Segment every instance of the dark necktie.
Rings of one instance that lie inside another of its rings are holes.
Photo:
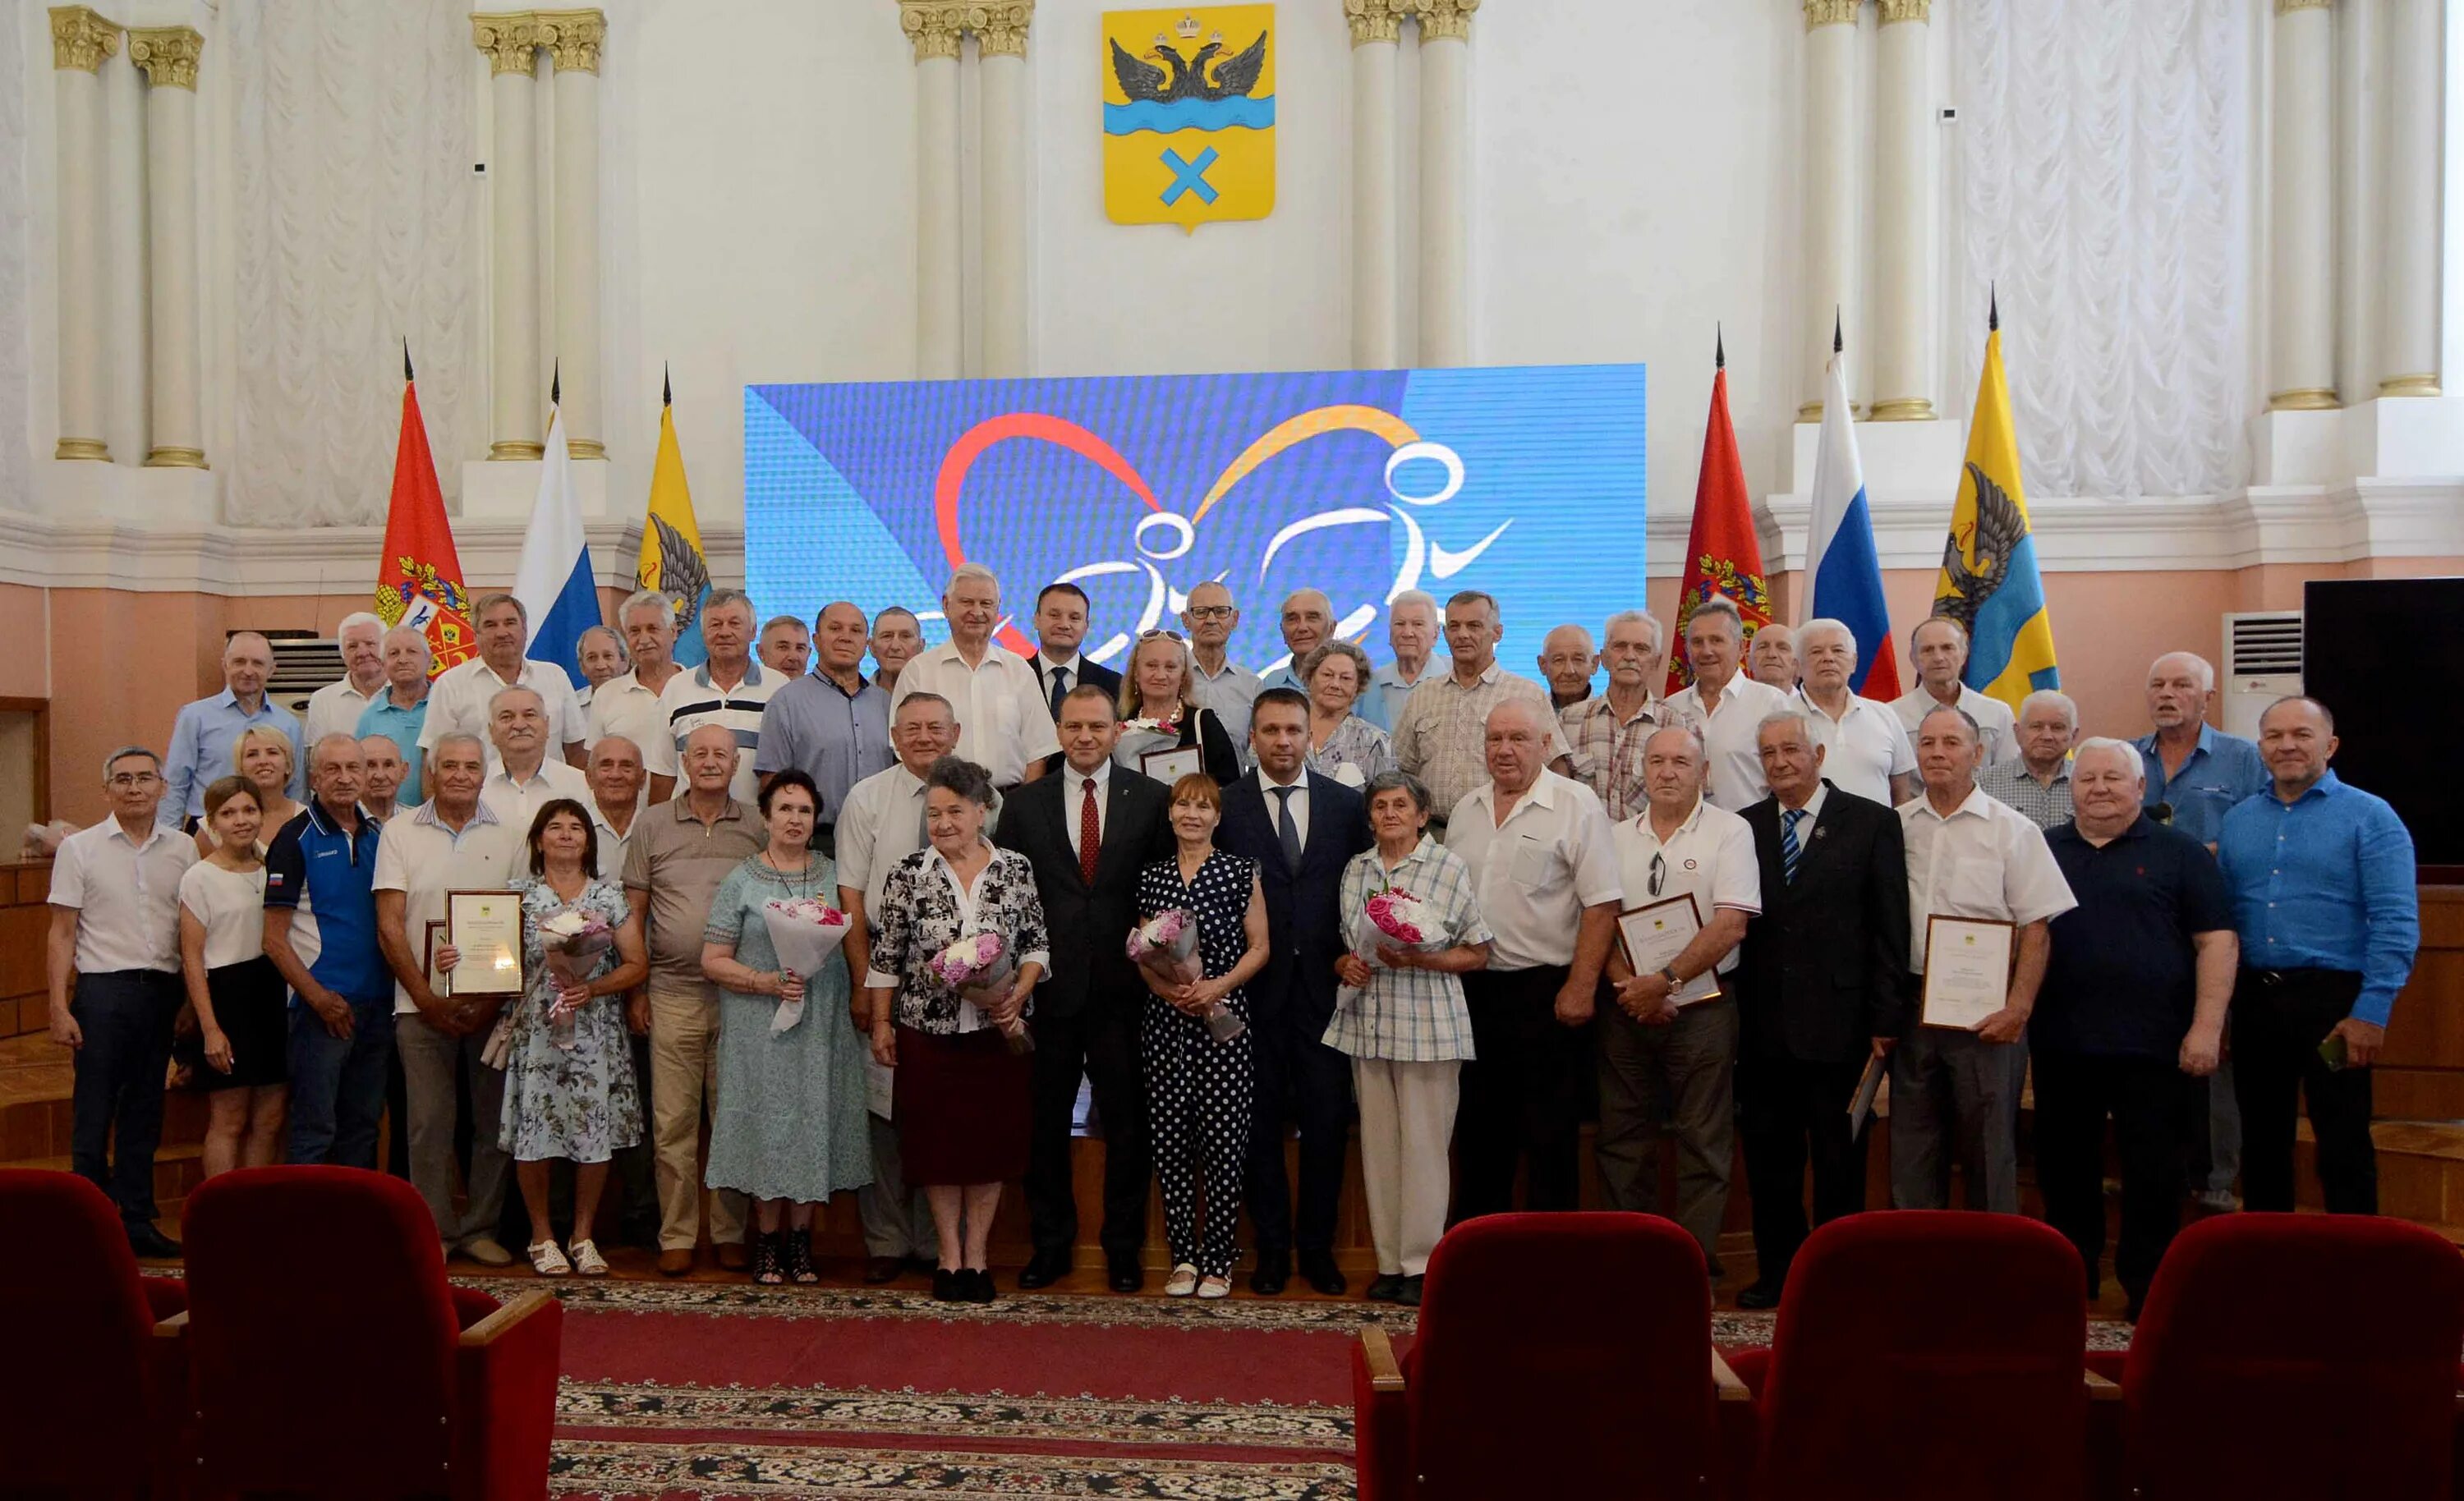
[[[1300,868],[1302,857],[1302,842],[1292,812],[1290,798],[1298,787],[1292,786],[1278,786],[1267,789],[1279,799],[1277,818],[1278,836],[1288,871],[1296,875]]]
[[[1080,819],[1079,861],[1083,881],[1090,889],[1094,883],[1100,853],[1101,827],[1094,782],[1090,776],[1082,782],[1083,792]]]
[[[1068,668],[1054,665],[1050,672],[1050,685],[1049,699],[1052,715],[1057,725],[1061,712],[1062,702],[1068,690]]]
[[[1781,850],[1784,881],[1793,883],[1801,853],[1801,848],[1796,832],[1799,821],[1806,816],[1806,809],[1782,811],[1783,826]]]

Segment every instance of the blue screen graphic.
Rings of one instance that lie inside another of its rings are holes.
[[[749,588],[760,610],[812,617],[824,603],[847,598],[870,616],[894,603],[917,612],[929,642],[945,639],[937,600],[952,570],[964,560],[989,565],[1003,581],[1004,643],[1031,652],[1033,598],[1047,582],[1075,581],[1091,599],[1087,655],[1117,668],[1140,630],[1178,629],[1188,591],[1210,579],[1226,584],[1243,613],[1229,655],[1264,673],[1285,661],[1276,606],[1291,591],[1314,586],[1331,596],[1340,633],[1387,661],[1384,604],[1401,590],[1486,590],[1504,603],[1503,664],[1530,676],[1547,629],[1573,621],[1597,633],[1606,615],[1643,601],[1646,376],[1641,365],[747,386],[745,398],[745,499]]]

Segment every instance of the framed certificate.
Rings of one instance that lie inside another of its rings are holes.
[[[1702,928],[1699,909],[1691,893],[1681,893],[1671,898],[1620,912],[1616,932],[1624,960],[1637,975],[1651,974],[1668,966],[1693,940]],[[1715,971],[1707,970],[1680,987],[1671,998],[1681,1007],[1718,997],[1720,993]]]
[[[508,890],[459,890],[447,892],[446,939],[459,953],[452,978],[455,993],[464,996],[518,994],[522,990],[522,900],[517,893]]]
[[[1146,752],[1140,756],[1140,771],[1168,787],[1183,776],[1203,772],[1202,752],[1197,746]]]
[[[1928,917],[1921,1023],[1927,1026],[1969,1030],[2006,1007],[2016,925],[2005,921],[1956,918],[1935,915]]]
[[[425,924],[425,939],[422,951],[422,965],[430,992],[442,999],[451,995],[451,976],[450,972],[440,972],[435,966],[436,950],[450,942],[444,935],[448,925],[442,920],[434,920]]]

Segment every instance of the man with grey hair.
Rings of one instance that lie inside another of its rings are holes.
[[[920,623],[913,612],[903,606],[891,605],[875,614],[867,643],[877,668],[870,681],[886,692],[895,696],[898,679],[906,664],[923,650]]]
[[[1569,623],[1553,627],[1544,638],[1536,664],[1550,692],[1552,710],[1560,712],[1592,697],[1592,679],[1600,662],[1589,632],[1579,625]]]
[[[1601,659],[1609,674],[1606,693],[1562,707],[1559,724],[1571,749],[1569,775],[1591,788],[1614,822],[1639,811],[1644,803],[1643,746],[1660,720],[1659,706],[1650,694],[1662,669],[1661,625],[1653,616],[1639,609],[1613,614],[1604,624]]]
[[[263,634],[243,630],[229,635],[221,659],[226,686],[224,691],[187,703],[177,713],[168,751],[160,768],[167,786],[156,812],[160,820],[184,828],[202,815],[204,788],[231,771],[233,748],[243,730],[260,728],[279,730],[292,744],[294,772],[286,793],[296,799],[303,795],[305,784],[299,720],[272,702],[265,689],[273,669],[272,646]]]
[[[419,750],[429,706],[432,654],[425,633],[414,626],[398,626],[386,632],[379,644],[386,681],[386,688],[365,707],[350,731],[363,740],[372,735],[383,736],[400,750],[406,768],[396,795],[405,808],[419,803],[425,795],[423,758]]]
[[[715,724],[732,731],[739,751],[731,793],[739,802],[753,803],[759,784],[755,766],[762,716],[769,701],[787,680],[754,658],[756,610],[750,598],[742,590],[717,587],[707,596],[699,618],[707,660],[700,665],[675,673],[662,687],[658,714],[664,728],[641,743],[649,780],[649,800],[654,803],[669,801],[676,789],[680,753],[693,729]]]
[[[667,735],[667,726],[659,706],[661,691],[680,670],[672,656],[676,631],[674,602],[658,590],[643,589],[628,597],[616,610],[616,624],[626,643],[630,668],[601,685],[593,693],[587,715],[588,738],[593,742],[609,735],[622,735],[640,748]]]
[[[1054,720],[1034,669],[1021,657],[992,639],[1001,618],[1001,583],[990,568],[969,562],[955,569],[941,598],[951,639],[914,657],[900,673],[891,708],[912,692],[934,691],[954,706],[961,728],[957,754],[984,768],[1002,794],[1045,775],[1047,760],[1061,751]]]
[[[601,624],[587,627],[577,640],[576,654],[577,664],[584,684],[577,693],[577,703],[586,716],[598,688],[623,672],[627,665],[623,642],[613,628]]]
[[[1486,779],[1488,726],[1495,708],[1512,700],[1530,703],[1545,722],[1543,767],[1560,768],[1572,765],[1561,726],[1549,708],[1546,690],[1530,680],[1507,672],[1495,658],[1504,628],[1497,599],[1484,592],[1465,589],[1446,601],[1444,632],[1451,651],[1450,669],[1445,675],[1424,677],[1414,690],[1392,735],[1397,767],[1420,778],[1432,792],[1432,830],[1442,837],[1454,808]]]
[[[1919,684],[1890,705],[1913,742],[1923,719],[1937,707],[1957,707],[1979,727],[1982,766],[2016,757],[2013,711],[2005,704],[1965,685],[1963,679],[1969,653],[1969,635],[1959,620],[1936,615],[1920,622],[1910,634],[1910,654]]]
[[[127,746],[111,752],[100,769],[108,817],[63,839],[49,876],[46,996],[51,1041],[73,1051],[71,1167],[112,1197],[134,1252],[141,1257],[176,1257],[181,1248],[155,1226],[154,1161],[164,1118],[164,1079],[172,1051],[174,1019],[182,1005],[179,885],[198,857],[193,841],[158,821],[157,809],[165,794],[158,754],[144,747]]]
[[[337,644],[345,676],[314,691],[306,706],[304,736],[310,744],[330,733],[355,733],[362,712],[382,694],[387,678],[382,656],[382,642],[386,630],[384,620],[370,612],[355,612],[344,617],[337,628]]]
[[[2189,651],[2169,651],[2156,659],[2148,670],[2145,698],[2152,732],[2134,742],[2146,768],[2145,804],[2151,809],[2169,808],[2169,824],[2213,849],[2225,814],[2244,799],[2268,790],[2271,778],[2255,742],[2216,729],[2206,719],[2213,705],[2214,670],[2205,659]]]
[[[501,689],[519,685],[538,694],[546,721],[544,735],[547,754],[579,766],[587,729],[572,687],[572,680],[563,666],[524,657],[530,629],[524,606],[510,593],[492,593],[477,599],[473,615],[479,652],[472,659],[438,675],[431,687],[429,708],[421,732],[420,750],[430,750],[439,736],[454,731],[491,738],[491,702]]]
[[[2125,741],[2094,737],[2080,744],[2069,773],[2077,818],[2047,831],[2046,842],[2079,905],[2052,919],[2047,969],[2029,1029],[2034,1074],[2034,1139],[2047,1222],[2072,1241],[2080,1255],[2091,1303],[2097,1296],[2105,1237],[2104,1137],[2109,1117],[2120,1160],[2123,1212],[2114,1267],[2135,1321],[2158,1264],[2180,1223],[2186,1147],[2206,1128],[2209,1081],[2218,1063],[2239,951],[2230,895],[2217,863],[2195,838],[2153,822],[2143,810],[2145,773],[2138,751]],[[2019,717],[2025,749],[2032,697]]]
[[[1180,620],[1188,635],[1192,661],[1191,696],[1226,727],[1247,724],[1254,700],[1265,685],[1259,676],[1228,659],[1228,642],[1242,617],[1227,587],[1219,580],[1206,580],[1190,590]],[[1250,764],[1245,742],[1240,750],[1243,766]]]
[[[1262,680],[1262,687],[1287,687],[1308,695],[1308,686],[1296,676],[1300,663],[1315,649],[1332,637],[1335,622],[1331,598],[1316,588],[1302,588],[1287,596],[1279,611],[1280,631],[1288,654],[1285,663]]]
[[[1796,635],[1793,660],[1804,680],[1793,696],[1825,749],[1824,774],[1843,791],[1889,808],[1917,795],[1916,760],[1907,734],[1887,705],[1854,694],[1851,686],[1859,663],[1859,646],[1849,625],[1828,618],[1808,621]],[[1756,649],[1772,627],[1766,625],[1756,636]]]
[[[1435,598],[1425,591],[1415,589],[1397,594],[1387,604],[1389,644],[1395,655],[1392,663],[1374,671],[1356,705],[1356,711],[1391,735],[1413,690],[1426,675],[1443,676],[1452,669],[1445,654],[1433,652],[1441,633],[1441,609]]]
[[[1799,635],[1783,622],[1771,621],[1756,627],[1748,650],[1747,676],[1787,694],[1793,692],[1801,681],[1802,665],[1799,651]]]
[[[1741,673],[1745,642],[1743,620],[1734,603],[1716,595],[1696,604],[1686,620],[1684,644],[1694,682],[1663,701],[1662,721],[1692,724],[1705,741],[1708,757],[1708,795],[1714,805],[1735,814],[1767,794],[1756,745],[1756,728],[1765,716],[1789,705],[1786,695]]]
[[[805,623],[793,614],[781,614],[763,622],[759,635],[758,654],[764,666],[779,674],[784,681],[792,682],[803,675],[809,666],[812,640]]]
[[[550,731],[543,698],[533,688],[516,686],[500,689],[491,701],[488,729],[492,767],[479,794],[495,817],[527,834],[533,817],[550,801],[568,797],[588,807],[590,795],[584,772],[547,754]]]
[[[334,733],[311,747],[309,804],[270,838],[265,860],[264,953],[292,990],[292,1008],[287,1057],[291,1094],[287,1161],[296,1164],[326,1164],[373,1169],[394,1044],[395,990],[379,935],[372,882],[383,828],[358,805],[363,771],[357,740]]]
[[[2077,737],[2079,717],[2076,703],[2057,690],[2039,689],[2022,701],[2014,726],[2019,758],[1989,765],[1979,774],[1978,785],[1991,796],[2020,812],[2040,829],[2049,833],[2069,823],[2074,814],[2071,749]]]
[[[363,810],[381,822],[391,818],[396,811],[399,794],[406,778],[407,765],[402,748],[388,736],[373,734],[358,737],[363,768],[360,800]]]

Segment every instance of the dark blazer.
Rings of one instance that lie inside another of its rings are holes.
[[[1064,810],[1065,774],[1057,770],[1023,786],[1005,799],[993,842],[1030,859],[1051,941],[1052,968],[1038,986],[1035,1004],[1040,1013],[1067,1018],[1095,1004],[1134,1005],[1147,992],[1125,950],[1128,935],[1135,921],[1134,899],[1140,869],[1174,851],[1165,789],[1156,781],[1114,765],[1110,772],[1104,817],[1104,837],[1092,889],[1082,878],[1079,858],[1072,850]]]
[[[1742,812],[1754,838],[1762,885],[1762,913],[1749,924],[1736,977],[1746,1049],[1813,1062],[1849,1063],[1868,1054],[1871,1036],[1899,1036],[1912,1021],[1908,964],[1910,926],[1902,825],[1894,810],[1841,791],[1826,781],[1828,792],[1811,832],[1800,826],[1800,859],[1794,882],[1782,878],[1779,802],[1769,795]]]
[[[1332,1015],[1338,985],[1332,966],[1349,946],[1340,910],[1340,881],[1351,858],[1373,845],[1363,794],[1313,771],[1307,772],[1309,813],[1300,869],[1296,874],[1286,863],[1271,807],[1254,770],[1225,787],[1218,846],[1257,862],[1269,926],[1270,946],[1267,964],[1245,987],[1254,1018],[1264,1026],[1288,1020],[1316,1039]]]
[[[1217,714],[1202,707],[1197,707],[1183,717],[1178,743],[1179,749],[1199,748],[1205,772],[1227,792],[1241,774],[1240,759],[1229,735]]]
[[[1088,660],[1082,653],[1072,669],[1073,677],[1071,688],[1087,684],[1102,687],[1117,706],[1122,681],[1119,672]],[[1050,704],[1051,686],[1045,663],[1039,651],[1026,659],[1038,678],[1047,708]],[[1056,761],[1052,765],[1057,770],[1060,763]]]

